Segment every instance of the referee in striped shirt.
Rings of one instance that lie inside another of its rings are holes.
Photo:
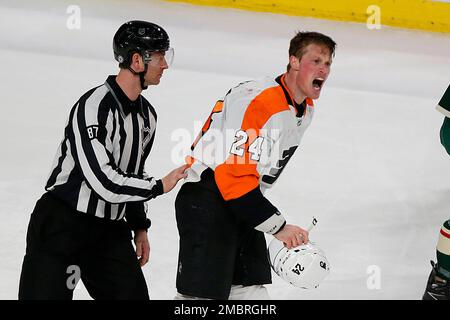
[[[93,299],[149,299],[146,282],[141,268],[148,261],[150,248],[147,233],[151,221],[146,217],[146,201],[172,190],[179,180],[186,177],[186,165],[176,169],[160,180],[151,177],[145,173],[144,166],[154,140],[157,117],[154,108],[140,93],[150,85],[158,85],[164,70],[168,68],[173,57],[167,33],[160,27],[152,23],[143,21],[131,21],[122,25],[117,31],[113,40],[114,55],[119,64],[120,70],[117,76],[109,76],[105,83],[86,92],[73,106],[45,188],[47,192],[37,202],[28,224],[26,252],[23,263],[19,287],[19,299],[72,299],[77,280],[81,279]],[[132,230],[134,234],[135,249],[132,245]]]

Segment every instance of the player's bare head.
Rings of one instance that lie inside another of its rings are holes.
[[[324,47],[328,49],[330,54],[330,58],[334,57],[336,45],[335,41],[329,37],[321,33],[315,32],[303,32],[299,31],[291,40],[289,50],[289,56],[296,56],[300,61],[305,52],[308,45],[313,44]],[[291,67],[289,63],[286,70],[289,71]]]

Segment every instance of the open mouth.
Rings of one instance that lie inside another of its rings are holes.
[[[325,80],[322,78],[317,78],[313,80],[312,84],[314,89],[320,90]]]

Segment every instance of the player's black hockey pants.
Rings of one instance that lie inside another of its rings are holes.
[[[181,188],[177,196],[175,204],[177,224],[180,237],[180,244],[179,259],[177,271],[177,289],[179,293],[191,296],[214,299],[228,299],[231,285],[259,285],[271,283],[271,271],[268,258],[264,234],[243,224],[228,208],[215,184],[213,170],[207,169],[202,174],[200,183],[185,183]]]

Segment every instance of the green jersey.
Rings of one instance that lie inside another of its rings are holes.
[[[442,144],[445,148],[448,154],[450,155],[450,84],[449,86],[441,99],[436,107],[436,109],[444,115],[445,115],[444,121],[441,128],[440,133],[440,139]]]
[[[436,109],[447,117],[450,117],[450,84],[436,107]]]

